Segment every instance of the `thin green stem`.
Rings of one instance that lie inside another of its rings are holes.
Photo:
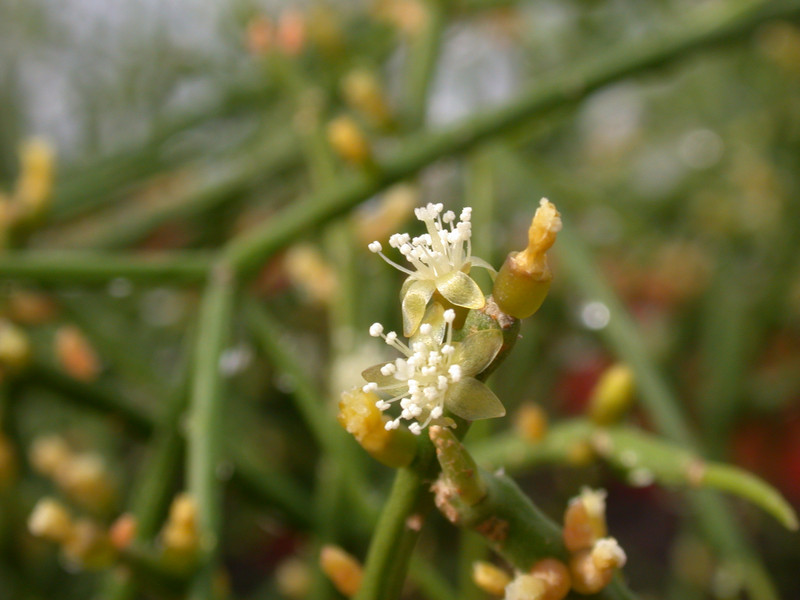
[[[446,14],[443,0],[429,0],[424,3],[425,11],[424,23],[420,30],[415,32],[409,43],[405,67],[406,72],[405,99],[406,122],[410,129],[416,129],[424,124],[427,110],[430,86],[434,76],[438,60]]]
[[[465,120],[455,126],[434,132],[412,136],[392,155],[378,162],[376,170],[354,174],[300,202],[291,205],[267,223],[231,241],[224,249],[225,255],[239,275],[251,275],[266,258],[293,241],[298,235],[343,213],[392,183],[410,176],[442,157],[466,151],[491,138],[505,133],[520,123],[541,115],[554,108],[578,101],[597,89],[613,81],[672,63],[692,52],[728,41],[754,30],[766,20],[800,15],[800,1],[775,3],[758,0],[711,14],[707,12],[690,21],[680,31],[647,37],[634,44],[624,44],[575,66],[561,70],[550,78],[541,78],[528,92],[506,105]]]
[[[591,259],[580,238],[572,233],[568,224],[560,234],[556,246],[566,278],[588,298],[602,302],[608,308],[610,315],[609,325],[599,332],[611,349],[633,369],[642,402],[657,429],[668,438],[696,451],[700,446],[686,424],[675,396],[658,370],[632,318],[617,295],[601,275],[601,271]],[[691,495],[690,500],[699,522],[723,521],[725,525],[706,529],[712,536],[724,535],[724,541],[718,538],[710,541],[727,559],[744,565],[750,591],[760,600],[772,600],[778,597],[772,585],[764,585],[770,580],[765,568],[750,549],[728,508],[717,495],[703,491]]]
[[[42,284],[82,284],[101,285],[117,278],[154,283],[161,282],[194,284],[205,280],[211,263],[211,257],[208,253],[185,251],[171,253],[125,254],[114,254],[84,251],[17,251],[0,254],[0,277],[36,282]]]
[[[218,263],[213,269],[205,291],[198,318],[199,323],[197,344],[195,350],[188,416],[187,449],[187,490],[197,505],[199,529],[203,546],[199,570],[190,587],[189,599],[194,600],[209,600],[213,597],[212,580],[219,552],[222,503],[222,490],[218,473],[223,454],[223,384],[219,367],[220,356],[227,341],[232,322],[237,283],[226,263]]]

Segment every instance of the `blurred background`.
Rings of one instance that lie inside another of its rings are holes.
[[[300,372],[311,382],[322,413],[335,429],[335,402],[386,351],[366,334],[371,322],[400,327],[397,295],[402,278],[365,249],[396,231],[417,233],[412,208],[428,202],[473,206],[474,253],[499,267],[508,251],[523,248],[527,226],[542,195],[556,203],[593,275],[587,279],[575,265],[574,248],[552,250],[553,288],[542,309],[525,324],[516,350],[490,381],[512,418],[483,423],[469,434],[481,442],[512,427],[514,412],[530,401],[543,407],[552,423],[582,414],[601,373],[621,360],[616,308],[603,295],[610,288],[635,322],[637,339],[710,458],[737,464],[759,475],[800,506],[800,20],[787,9],[785,17],[755,21],[723,43],[685,52],[655,69],[633,70],[592,92],[513,125],[466,153],[442,157],[413,178],[380,192],[345,215],[305,233],[262,266],[246,294],[279,322],[279,346],[303,359],[287,368],[262,342],[249,319],[239,318],[219,366],[226,378],[225,435],[256,465],[281,473],[329,524],[321,530],[237,485],[226,493],[224,556],[228,584],[236,598],[337,597],[331,589],[313,585],[316,543],[333,540],[363,557],[370,527],[357,525],[346,504],[321,494],[336,462],[312,437],[295,400]],[[0,0],[0,185],[4,252],[71,249],[126,251],[215,250],[237,235],[268,222],[275,214],[389,156],[411,136],[456,128],[617,47],[637,48],[747,5],[737,0],[504,0],[332,2],[188,1]],[[31,351],[20,369],[2,351],[0,594],[2,598],[105,598],[110,569],[84,570],[26,531],[26,517],[39,497],[52,494],[108,525],[135,502],[155,448],[121,420],[98,412],[91,390],[133,407],[134,414],[158,414],[183,387],[198,312],[199,287],[162,281],[148,284],[114,276],[101,286],[2,277],[3,327],[26,339]],[[610,529],[631,557],[624,573],[643,598],[743,598],[744,570],[709,547],[682,493],[592,462],[586,465],[539,465],[514,474],[535,501],[555,519],[583,484],[608,489]],[[751,549],[764,563],[781,598],[799,597],[800,541],[756,508],[729,500]],[[424,532],[421,548],[464,599],[488,597],[465,583],[459,554],[484,552],[437,515]],[[53,155],[53,191],[33,223],[16,229],[10,208],[29,164]],[[65,486],[36,457],[43,441],[57,439],[96,467],[88,492]],[[393,473],[358,455],[373,489],[372,504],[379,507]],[[173,468],[156,521],[163,521],[170,496],[182,488],[181,470]],[[652,429],[648,414],[635,403],[629,420]],[[143,585],[138,598],[171,597],[158,587]],[[341,142],[330,122],[347,123]],[[429,597],[410,583],[407,597]]]

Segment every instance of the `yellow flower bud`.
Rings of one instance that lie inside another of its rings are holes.
[[[546,593],[546,583],[541,579],[529,574],[520,574],[506,587],[505,592],[504,600],[543,600]]]
[[[39,437],[35,439],[29,452],[29,458],[34,469],[38,472],[51,478],[55,479],[56,475],[72,458],[72,452],[68,445],[63,438],[57,435],[48,435],[50,436]]]
[[[55,336],[55,350],[58,361],[64,370],[73,377],[82,381],[92,382],[100,375],[101,365],[98,356],[79,328],[71,325],[65,325],[58,329]]]
[[[601,425],[607,425],[618,421],[630,406],[633,399],[635,389],[633,371],[625,364],[615,364],[604,372],[592,392],[589,403],[588,412],[590,419],[594,422]]]
[[[76,522],[71,534],[63,544],[63,552],[66,559],[77,567],[95,570],[107,568],[112,564],[116,556],[116,552],[106,531],[93,522],[87,519],[81,519]]]
[[[498,596],[502,596],[507,585],[511,582],[511,578],[505,571],[490,563],[483,561],[477,561],[473,563],[472,576],[473,582],[482,590],[492,595]]]
[[[326,545],[321,549],[320,558],[320,567],[339,592],[348,597],[354,596],[359,590],[363,574],[361,564],[352,556],[339,547],[331,545]]]
[[[312,301],[319,304],[326,304],[332,300],[336,292],[338,282],[332,269],[324,260],[320,252],[313,246],[309,244],[298,244],[291,247],[285,255],[284,264],[288,275],[292,282],[296,286]]]
[[[165,557],[170,562],[176,565],[183,566],[192,561],[196,556],[201,544],[199,529],[198,525],[197,506],[193,498],[185,492],[175,497],[170,507],[169,515],[160,535]]]
[[[372,153],[370,145],[359,126],[351,117],[341,116],[334,119],[328,124],[327,135],[329,143],[333,149],[341,158],[350,163],[359,166],[370,164],[372,157]]]
[[[565,564],[556,559],[549,558],[538,561],[531,569],[529,573],[534,577],[538,578],[544,582],[546,588],[540,600],[563,600],[567,595],[571,588],[571,580],[568,568]]]
[[[408,216],[419,201],[419,191],[415,186],[408,184],[398,184],[388,189],[377,202],[371,201],[360,206],[355,214],[355,228],[357,237],[365,246],[374,240],[388,239],[390,235],[408,220]]]
[[[342,93],[347,103],[354,109],[362,113],[373,123],[378,126],[385,125],[390,119],[390,110],[379,82],[373,73],[364,69],[358,69],[352,71],[345,76],[341,84]]]
[[[581,551],[574,555],[570,563],[573,589],[581,594],[594,594],[606,587],[610,582],[616,569],[624,566],[626,559],[625,553],[614,538],[604,538],[596,542],[591,549]]]
[[[28,336],[25,331],[12,323],[4,319],[0,319],[0,367],[14,373],[21,371],[29,364],[32,354],[31,344]]]
[[[66,542],[72,534],[74,527],[71,516],[63,504],[52,498],[42,498],[36,504],[28,520],[28,529],[34,536],[41,537],[53,542],[62,543]]]
[[[416,453],[416,437],[405,429],[386,429],[385,425],[388,420],[377,407],[378,397],[374,392],[364,392],[360,387],[341,393],[337,420],[373,458],[386,465],[397,468],[408,465]]]
[[[22,208],[25,217],[35,219],[42,215],[46,209],[51,195],[54,176],[54,151],[51,145],[45,140],[34,138],[25,142],[22,146],[20,154],[21,168],[15,192],[15,199]]]
[[[532,402],[528,402],[520,406],[516,414],[514,425],[516,430],[523,439],[532,442],[538,442],[545,436],[548,426],[548,420],[547,415],[541,406]]]
[[[584,486],[580,495],[569,502],[564,518],[563,540],[569,552],[575,552],[589,548],[598,540],[607,534],[607,530],[605,518],[605,491],[601,490],[594,491]]]
[[[517,318],[526,318],[537,311],[548,293],[552,277],[547,261],[546,252],[553,244],[562,225],[560,215],[553,204],[546,199],[542,199],[533,219],[528,233],[529,241],[525,251],[510,253],[500,270],[494,284],[493,295],[497,304],[503,312]]]
[[[56,472],[54,477],[57,483],[72,500],[89,510],[95,512],[104,512],[110,508],[116,497],[116,490],[101,456],[94,454],[87,453],[74,455],[64,462]]]
[[[296,557],[292,557],[285,560],[278,565],[275,571],[275,580],[276,586],[281,595],[293,599],[298,599],[306,598],[311,588],[311,572],[306,562]]]

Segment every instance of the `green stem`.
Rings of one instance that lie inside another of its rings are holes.
[[[224,254],[239,275],[248,275],[258,269],[265,259],[294,240],[299,234],[319,225],[346,211],[390,184],[414,174],[441,157],[466,151],[495,136],[505,133],[520,123],[568,103],[576,102],[606,84],[624,77],[668,64],[692,52],[728,41],[754,30],[766,20],[791,17],[800,13],[800,2],[795,1],[778,3],[759,0],[711,15],[707,13],[691,20],[678,32],[650,36],[633,44],[624,44],[573,67],[563,69],[550,78],[541,78],[528,92],[504,106],[478,115],[446,129],[412,136],[392,156],[380,161],[375,171],[356,173],[300,202],[291,205],[265,224],[233,240],[225,247]]]
[[[557,247],[563,270],[571,283],[587,297],[605,304],[611,316],[608,326],[600,331],[602,337],[619,358],[633,369],[642,402],[657,429],[668,438],[692,449],[698,449],[699,445],[684,421],[677,400],[655,365],[632,318],[610,285],[602,278],[600,269],[594,264],[581,240],[567,226],[559,234]],[[748,579],[746,583],[758,600],[772,600],[777,598],[777,592],[769,585],[763,585],[770,580],[765,568],[750,549],[728,508],[719,497],[707,492],[698,492],[689,499],[700,523],[712,520],[723,520],[726,525],[709,530],[714,536],[724,531],[725,543],[712,542],[728,560],[744,564]]]
[[[192,284],[205,281],[211,262],[210,255],[206,253],[183,251],[166,254],[162,253],[124,255],[84,251],[18,251],[0,254],[0,277],[32,281],[42,284],[104,284],[116,278],[126,278],[130,280],[151,283],[163,282]]]
[[[434,77],[442,39],[442,31],[446,20],[444,0],[430,0],[424,3],[425,11],[424,24],[420,31],[416,32],[410,42],[406,58],[405,108],[407,125],[412,129],[420,128],[424,123],[428,104],[430,85]]]
[[[391,491],[382,511],[373,534],[365,563],[363,580],[354,600],[392,600],[399,598],[413,549],[419,536],[423,520],[432,506],[427,488],[438,467],[430,440],[420,439],[420,452],[412,465],[398,470]]]
[[[187,447],[187,490],[197,505],[199,528],[202,546],[200,568],[190,587],[189,599],[194,600],[210,600],[213,596],[212,578],[217,565],[217,557],[219,553],[222,504],[221,484],[218,473],[223,454],[223,386],[219,366],[220,357],[226,343],[232,322],[237,283],[227,265],[223,262],[214,265],[205,291],[198,318],[199,327],[194,359],[188,418]]]

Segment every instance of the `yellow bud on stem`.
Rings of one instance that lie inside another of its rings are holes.
[[[358,591],[360,587],[363,573],[361,565],[356,559],[338,546],[326,545],[321,549],[320,558],[320,566],[322,570],[328,577],[339,592],[348,597],[354,596]]]
[[[494,282],[493,296],[500,309],[507,314],[519,319],[529,317],[539,309],[549,291],[552,275],[547,262],[546,252],[553,244],[562,225],[560,215],[553,204],[546,199],[542,199],[532,221],[528,234],[528,245],[524,251],[510,253],[500,270]]]
[[[477,561],[473,563],[472,576],[473,582],[482,590],[492,595],[499,596],[503,596],[506,586],[511,582],[511,578],[505,571],[490,563],[483,561]]]
[[[618,421],[631,405],[635,389],[633,371],[625,364],[615,364],[606,370],[593,390],[591,396],[588,409],[588,413],[591,420],[600,425],[607,425]]]

